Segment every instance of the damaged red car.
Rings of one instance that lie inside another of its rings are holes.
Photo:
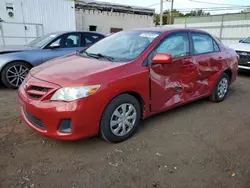
[[[208,97],[215,102],[222,102],[227,95],[230,84],[236,80],[239,58],[235,51],[225,46],[215,37],[203,31],[188,29],[176,29],[155,28],[124,31],[114,34],[98,42],[82,52],[55,59],[32,69],[19,89],[19,97],[21,105],[21,115],[26,123],[34,130],[43,135],[54,139],[73,140],[98,135],[111,142],[120,142],[129,138],[137,129],[141,120],[160,112],[203,98]]]

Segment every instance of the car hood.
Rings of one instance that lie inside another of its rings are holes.
[[[26,46],[3,46],[5,47],[1,46],[0,47],[0,54],[9,53],[24,51],[36,49],[38,48]]]
[[[228,46],[231,48],[232,48],[237,51],[241,51],[250,52],[250,44],[246,43],[237,43],[239,44],[235,44]]]
[[[96,59],[82,57],[78,55],[70,55],[63,57],[54,59],[32,69],[29,73],[35,78],[55,84],[62,86],[60,87],[73,86],[91,84],[100,84],[104,82],[110,81],[111,79],[115,79],[115,77],[119,76],[119,72],[125,67],[126,63],[121,63],[105,61],[100,60]]]

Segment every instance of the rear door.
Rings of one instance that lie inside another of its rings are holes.
[[[186,101],[193,97],[195,90],[195,85],[197,74],[197,67],[193,60],[193,58],[191,55],[191,51],[190,40],[188,32],[179,32],[168,35],[165,39],[164,38],[152,53],[150,54],[149,58],[151,61],[155,54],[162,53],[171,54],[173,58],[173,62],[170,64],[153,64],[149,61],[150,80],[151,86],[151,107],[153,112],[164,110],[178,104]]]
[[[209,35],[205,33],[193,32],[191,32],[192,46],[192,48],[194,60],[197,65],[198,71],[197,84],[197,88],[198,92],[205,94],[209,92],[212,88],[211,89],[211,84],[208,84],[213,75],[215,74],[222,69],[223,60],[224,61],[226,61],[225,56],[220,50],[219,46],[213,38]]]

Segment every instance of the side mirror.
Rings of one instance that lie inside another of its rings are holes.
[[[241,39],[240,41],[239,39],[239,43],[240,43],[244,40]]]
[[[53,44],[48,47],[51,49],[55,49],[60,47],[60,44]]]
[[[163,53],[158,53],[160,54],[157,54],[153,57],[152,62],[155,64],[168,64],[172,63],[172,55]]]

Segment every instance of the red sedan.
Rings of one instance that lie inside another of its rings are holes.
[[[21,105],[21,114],[24,120],[32,129],[45,136],[56,139],[73,140],[100,134],[105,139],[111,142],[120,142],[129,138],[139,126],[140,120],[155,114],[193,101],[202,98],[208,97],[215,102],[220,102],[224,100],[228,92],[229,85],[236,80],[238,63],[239,58],[234,50],[227,48],[217,39],[204,31],[187,29],[168,29],[155,28],[118,32],[98,42],[81,53],[55,59],[32,69],[19,89],[19,97]]]

